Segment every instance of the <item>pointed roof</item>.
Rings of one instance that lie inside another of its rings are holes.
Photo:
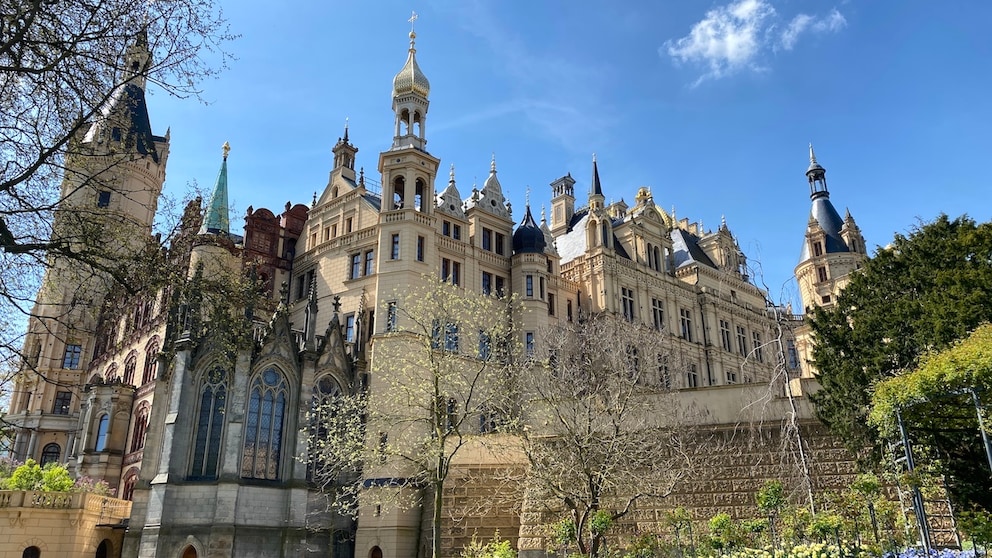
[[[455,181],[455,170],[453,162],[450,168],[448,185],[443,191],[435,196],[435,206],[438,211],[461,218],[465,217],[462,207],[463,203]]]
[[[806,172],[808,174],[812,172],[821,171],[825,171],[824,167],[823,167],[817,162],[814,150],[812,143],[809,143],[809,154],[810,164]]]
[[[514,254],[527,253],[543,253],[547,247],[545,235],[534,219],[531,212],[529,202],[525,210],[525,215],[522,221],[514,233],[512,241]]]
[[[511,216],[497,176],[495,154],[493,154],[490,166],[490,173],[484,184],[483,188],[477,194],[473,189],[473,194],[466,202],[466,207],[470,208],[475,207],[486,212],[509,220]]]
[[[601,186],[598,170],[597,160],[595,154],[593,154],[592,159],[593,170],[592,181],[590,191],[590,195],[603,196],[603,192]]]
[[[230,149],[230,144],[226,142],[223,146],[223,160],[213,192],[207,206],[203,223],[199,232],[201,234],[230,234],[228,195],[227,160]]]

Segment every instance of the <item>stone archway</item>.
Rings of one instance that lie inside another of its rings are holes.
[[[374,546],[371,550],[369,554],[369,558],[383,558],[383,554],[381,548],[378,546]]]

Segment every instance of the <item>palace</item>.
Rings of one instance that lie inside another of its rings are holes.
[[[639,189],[633,204],[606,203],[610,172],[593,158],[586,183],[567,173],[550,181],[550,221],[526,204],[514,211],[501,186],[495,156],[482,188],[461,193],[455,176],[427,146],[430,83],[418,64],[412,31],[407,59],[392,81],[393,136],[383,135],[376,182],[355,171],[358,148],[350,142],[347,127],[335,146],[329,181],[311,206],[287,204],[281,213],[248,207],[243,236],[232,234],[228,212],[227,147],[210,201],[191,203],[163,260],[184,272],[176,283],[136,295],[123,295],[99,277],[76,277],[69,263],[56,261],[46,276],[27,331],[24,363],[6,420],[15,425],[14,459],[67,462],[74,474],[106,481],[118,499],[132,502],[129,521],[95,526],[85,551],[93,555],[182,557],[323,556],[414,557],[428,554],[431,527],[418,508],[381,514],[363,505],[356,519],[319,514],[321,502],[300,456],[307,455],[307,414],[315,401],[364,389],[385,389],[374,362],[377,343],[388,343],[389,311],[400,291],[436,275],[479,295],[517,294],[525,311],[517,324],[522,345],[530,348],[547,325],[605,312],[650,328],[670,340],[686,366],[657,382],[708,409],[709,424],[729,427],[753,419],[749,404],[763,397],[771,431],[792,412],[811,433],[809,470],[823,487],[852,468],[815,421],[803,393],[816,386],[804,359],[809,349],[800,319],[773,305],[750,278],[746,258],[725,221],[714,231],[661,209],[647,186]],[[170,137],[152,133],[143,76],[136,72],[80,141],[87,151],[70,161],[64,187],[66,205],[91,207],[127,227],[115,248],[132,254],[149,237],[168,162]],[[825,172],[810,149],[808,179],[813,206],[796,273],[805,308],[832,304],[849,275],[865,257],[865,243],[850,213],[842,220],[829,200]],[[251,268],[269,297],[246,305],[245,314],[255,318],[254,342],[233,354],[198,290],[212,278]],[[763,480],[741,464],[741,475],[709,487],[693,487],[694,501],[708,513],[742,506]],[[476,521],[480,537],[497,529],[529,556],[543,555],[544,543],[532,516],[520,513]],[[55,555],[23,522],[2,544],[12,552],[37,547],[41,556]],[[447,530],[445,544],[454,554],[474,532]],[[149,55],[140,38],[129,53],[129,67],[140,68]],[[103,302],[90,311],[74,310],[80,292]],[[106,173],[109,153],[130,155]]]

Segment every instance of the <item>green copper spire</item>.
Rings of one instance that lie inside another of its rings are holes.
[[[230,144],[226,141],[223,147],[223,160],[213,193],[208,204],[205,217],[199,233],[222,234],[226,235],[230,234],[229,225],[229,215],[227,185],[227,160],[230,149]]]

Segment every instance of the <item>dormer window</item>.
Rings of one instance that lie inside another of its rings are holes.
[[[818,241],[817,241],[813,243],[813,253],[814,257],[818,257],[823,255],[823,249],[822,242]]]

